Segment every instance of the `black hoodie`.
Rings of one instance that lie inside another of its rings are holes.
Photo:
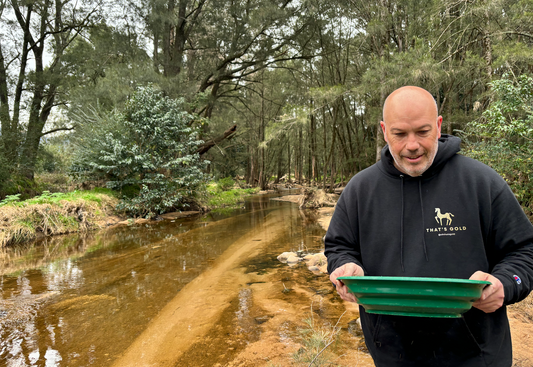
[[[360,265],[368,276],[401,276],[438,277],[467,279],[477,270],[490,273],[504,283],[505,305],[490,315],[473,308],[458,319],[440,319],[367,314],[360,306],[362,324],[366,342],[377,366],[512,366],[511,341],[505,306],[520,301],[528,295],[533,285],[533,228],[505,181],[491,168],[475,160],[457,154],[460,149],[460,139],[452,136],[442,135],[439,141],[437,154],[431,167],[419,177],[411,177],[395,169],[388,147],[383,148],[379,162],[355,175],[348,184],[339,199],[325,239],[329,273],[349,261]]]

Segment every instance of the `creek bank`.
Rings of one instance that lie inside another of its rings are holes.
[[[175,220],[202,214],[220,208],[231,208],[242,203],[245,197],[255,193],[258,189],[246,189],[234,188],[228,191],[212,190],[208,192],[207,196],[202,198],[202,202],[196,201],[190,203],[192,210],[165,213],[149,219],[129,216],[115,209],[120,200],[108,189],[94,188],[90,190],[77,190],[67,193],[52,193],[46,192],[40,196],[20,202],[16,200],[0,206],[0,249],[9,246],[25,243],[47,237],[79,232],[83,233],[104,228],[148,223],[155,220]]]

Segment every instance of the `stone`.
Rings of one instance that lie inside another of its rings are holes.
[[[297,264],[300,260],[300,258],[299,257],[295,255],[292,255],[288,257],[286,261],[289,264]]]
[[[296,253],[292,252],[284,252],[277,257],[277,258],[280,262],[285,263],[287,262],[288,258],[292,256],[293,257],[297,257]]]

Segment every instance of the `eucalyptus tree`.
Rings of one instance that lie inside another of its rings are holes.
[[[96,1],[85,1],[81,3],[69,0],[37,0],[31,1],[5,0],[0,3],[0,22],[2,29],[0,36],[0,117],[3,153],[11,165],[18,165],[19,170],[29,179],[33,179],[36,158],[40,140],[43,136],[61,130],[73,129],[69,124],[44,129],[54,108],[64,103],[64,70],[63,57],[67,48],[99,15],[100,3]]]

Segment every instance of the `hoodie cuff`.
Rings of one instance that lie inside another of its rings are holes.
[[[512,277],[507,274],[498,273],[494,273],[493,276],[499,279],[503,286],[504,290],[504,305],[509,305],[517,302],[517,293],[518,293],[516,288],[518,284],[516,280]]]

